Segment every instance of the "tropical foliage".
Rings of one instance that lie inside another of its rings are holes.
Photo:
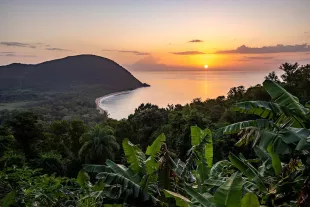
[[[44,116],[27,111],[1,111],[0,122],[0,206],[127,206],[167,206],[171,207],[206,206],[226,206],[230,207],[263,206],[310,206],[309,187],[310,110],[309,105],[310,97],[308,93],[310,65],[300,66],[296,64],[283,64],[280,68],[285,72],[279,79],[274,72],[269,74],[263,84],[246,89],[242,86],[231,88],[226,99],[222,96],[204,101],[197,99],[186,105],[170,105],[164,109],[151,104],[143,104],[127,119],[120,120],[104,119],[96,124],[91,124],[75,119],[53,120]]]

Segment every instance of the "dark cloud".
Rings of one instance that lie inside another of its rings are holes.
[[[203,40],[195,39],[191,40],[190,39],[189,43],[198,43],[205,42]]]
[[[19,54],[15,52],[0,52],[0,56],[3,57],[38,57],[34,55],[20,54]]]
[[[130,53],[136,55],[150,55],[150,53],[145,52],[133,51],[121,50],[117,52],[127,53]]]
[[[256,48],[243,45],[234,50],[227,50],[217,51],[216,54],[259,54],[278,53],[297,52],[310,52],[310,46],[306,44],[287,45],[277,44],[279,45],[271,46],[265,46]]]
[[[60,48],[46,48],[46,50],[53,51],[71,51],[71,50]]]
[[[185,51],[181,52],[171,52],[171,54],[180,55],[198,55],[205,54],[205,53],[198,51]]]
[[[32,44],[17,42],[0,42],[0,44],[5,46],[12,47],[22,47],[31,48],[35,48],[37,47],[36,44]]]
[[[246,61],[261,60],[269,60],[274,59],[274,57],[268,56],[244,56],[243,58],[238,60],[239,61]]]
[[[148,55],[152,54],[147,52],[143,52],[132,50],[101,50],[103,51],[110,52],[114,52],[129,53],[134,55],[145,56],[143,55]]]

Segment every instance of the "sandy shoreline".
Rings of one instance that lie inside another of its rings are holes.
[[[103,107],[101,103],[102,103],[102,101],[112,97],[127,93],[131,92],[132,91],[134,90],[127,90],[125,91],[117,92],[108,94],[106,95],[95,99],[96,107],[99,111],[99,113],[104,113],[106,111]]]

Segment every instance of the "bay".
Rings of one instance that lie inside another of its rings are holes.
[[[127,118],[141,103],[151,103],[159,106],[160,107],[167,107],[168,104],[183,104],[190,103],[195,98],[200,98],[203,100],[210,98],[215,98],[222,95],[226,96],[230,88],[242,85],[246,87],[253,86],[257,84],[261,84],[269,71],[235,71],[231,72],[225,71],[168,71],[153,72],[133,71],[132,74],[142,82],[148,83],[152,87],[141,88],[128,92],[109,96],[100,100],[100,107],[108,112],[110,118],[118,119]]]

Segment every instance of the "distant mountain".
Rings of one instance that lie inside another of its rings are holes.
[[[112,60],[103,57],[92,55],[78,55],[76,56],[71,56],[60,59],[57,59],[33,65],[16,63],[4,66],[0,66],[0,92],[11,90],[21,90],[46,91],[59,91],[70,90],[77,87],[92,85],[99,85],[103,88],[113,91],[129,90],[145,86],[148,84],[143,84],[124,68]]]

